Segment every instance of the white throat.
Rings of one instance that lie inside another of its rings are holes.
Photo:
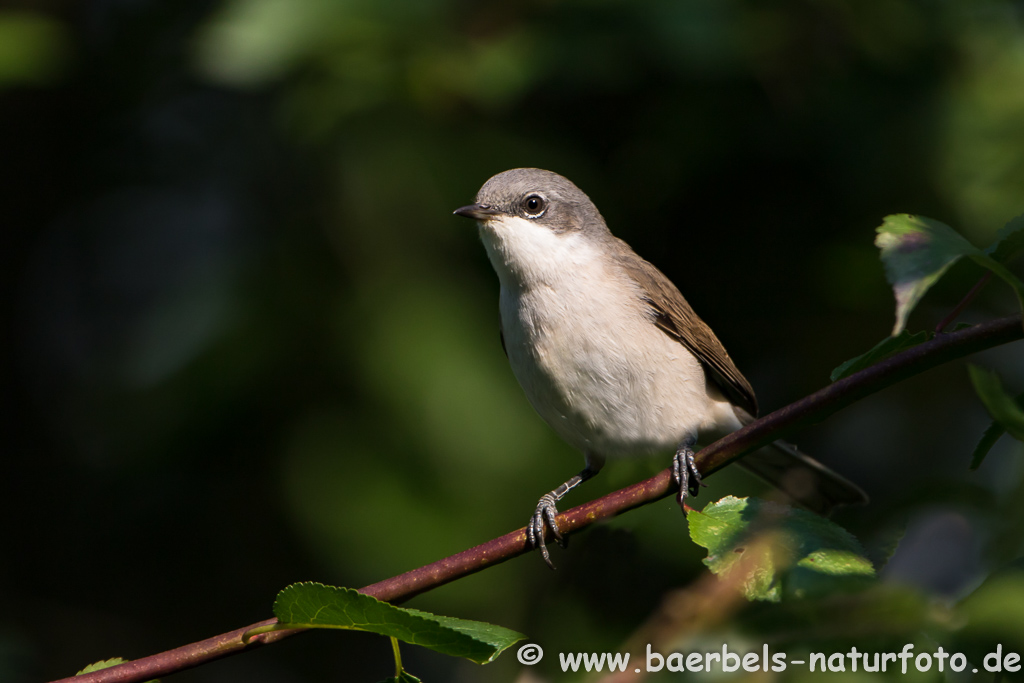
[[[599,247],[577,231],[557,233],[544,225],[517,216],[498,216],[480,225],[480,235],[492,264],[503,288],[517,291],[539,286],[554,287],[571,276],[578,279],[580,273],[601,266],[601,252]]]

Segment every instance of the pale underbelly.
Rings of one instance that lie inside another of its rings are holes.
[[[638,339],[634,336],[609,339],[607,335],[537,335],[530,346],[520,343],[515,332],[507,342],[509,357],[514,372],[534,408],[563,439],[580,450],[608,456],[635,455],[676,448],[687,437],[698,438],[702,429],[721,421],[716,414],[721,407],[708,394],[704,370],[694,356],[684,347],[651,325],[648,336]]]

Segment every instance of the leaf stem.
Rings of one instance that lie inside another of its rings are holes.
[[[261,623],[263,624],[244,632],[241,636],[243,643],[247,643],[255,636],[276,631],[284,630],[276,620],[272,620],[272,623]]]
[[[990,269],[986,271],[979,280],[964,297],[950,312],[946,317],[939,322],[935,329],[936,334],[942,333],[944,329],[958,318],[966,307],[970,304],[993,277],[993,273]]]
[[[395,675],[396,679],[400,678],[403,672],[399,643],[396,637],[392,636],[390,638],[394,655],[395,663]]]
[[[1024,334],[1020,315],[999,319],[940,336],[890,357],[868,368],[842,379],[792,404],[763,417],[701,450],[695,457],[701,473],[710,474],[743,455],[812,423],[819,422],[844,407],[886,387],[936,366],[973,353],[1021,339]],[[264,627],[276,624],[276,620],[270,619],[198,642],[91,673],[64,679],[55,683],[140,683],[281,640],[303,629],[264,631]],[[361,588],[361,592],[383,600],[397,603],[528,552],[525,529],[519,529],[476,547],[383,581]],[[670,469],[666,469],[653,477],[566,511],[557,518],[562,534],[577,531],[599,521],[658,500],[674,493]]]

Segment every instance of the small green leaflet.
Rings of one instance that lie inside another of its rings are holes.
[[[90,673],[108,668],[130,661],[119,657],[115,657],[109,659],[95,662],[88,665],[75,675],[80,675]]]
[[[833,370],[829,379],[834,382],[854,374],[898,353],[931,340],[935,337],[934,333],[923,331],[912,334],[904,330],[899,335],[886,337],[867,352],[844,362]],[[972,326],[965,323],[957,323],[952,331],[956,332]]]
[[[687,516],[692,540],[709,551],[704,563],[723,580],[736,580],[747,599],[777,602],[786,597],[811,597],[846,587],[859,587],[874,576],[874,570],[857,539],[845,530],[827,519],[806,511],[758,499],[729,497],[710,503],[701,511],[691,510]],[[738,576],[735,571],[746,572]]]
[[[503,651],[516,642],[525,638],[523,634],[491,624],[436,615],[412,609],[396,607],[350,588],[329,586],[311,582],[292,584],[279,593],[274,604],[274,613],[280,623],[279,628],[331,628],[367,631],[393,637],[408,643],[425,647],[445,654],[466,658],[480,664],[490,663]]]
[[[76,676],[91,673],[126,663],[131,660],[124,659],[120,657],[116,657],[105,660],[98,661],[88,665],[76,674]],[[153,679],[145,683],[159,683],[159,679]]]
[[[844,362],[832,371],[830,378],[833,382],[853,374],[899,352],[930,340],[934,335],[928,332],[923,331],[912,334],[904,330],[897,335],[886,337],[867,352]]]
[[[898,336],[903,330],[910,313],[931,286],[962,256],[982,253],[977,248],[945,224],[931,219],[905,214],[885,216],[883,225],[878,228],[875,244],[880,250],[888,281],[893,287],[897,304],[895,324],[891,336]]]
[[[1006,393],[999,378],[995,373],[970,364],[968,370],[976,392],[994,421],[981,438],[972,456],[971,469],[977,469],[991,448],[1005,430],[1015,438],[1024,441],[1024,410],[1021,406],[1024,394],[1015,398]]]

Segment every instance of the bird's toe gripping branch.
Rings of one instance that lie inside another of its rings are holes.
[[[527,527],[527,540],[529,545],[540,550],[543,560],[549,567],[554,568],[545,540],[547,529],[551,529],[552,533],[559,544],[565,547],[566,542],[559,530],[556,520],[558,513],[556,505],[558,499],[555,495],[556,490],[541,497]]]
[[[691,436],[682,442],[674,455],[672,465],[672,473],[673,479],[679,487],[677,502],[682,508],[687,495],[696,496],[700,487],[707,486],[702,482],[702,477],[695,463],[695,454],[693,447],[696,442]]]

